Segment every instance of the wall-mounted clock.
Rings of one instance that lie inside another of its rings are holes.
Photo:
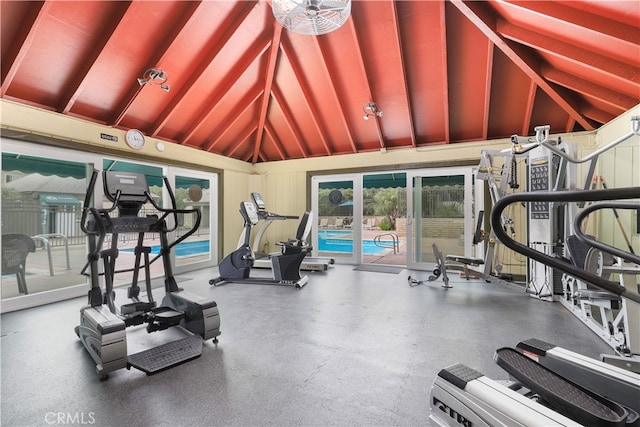
[[[140,131],[136,129],[131,129],[126,132],[125,139],[127,145],[134,149],[141,149],[145,144],[145,138],[144,134]]]

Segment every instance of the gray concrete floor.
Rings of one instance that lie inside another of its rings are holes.
[[[516,345],[520,340],[536,337],[595,358],[610,349],[558,303],[540,302],[525,295],[522,288],[454,278],[452,289],[444,290],[438,281],[413,288],[407,285],[407,275],[426,278],[427,272],[404,271],[398,275],[353,270],[353,266],[337,265],[325,273],[309,273],[309,284],[300,290],[289,287],[234,284],[211,288],[207,281],[218,274],[215,268],[184,274],[179,286],[216,300],[220,310],[222,334],[218,345],[208,341],[200,358],[150,377],[135,369],[113,372],[107,381],[99,381],[92,361],[74,334],[84,298],[1,315],[1,426],[31,426],[65,424],[108,426],[266,426],[428,425],[430,387],[439,369],[457,362],[464,363],[495,379],[507,379],[507,375],[491,361],[495,348]],[[128,341],[133,342],[143,330],[131,330]]]

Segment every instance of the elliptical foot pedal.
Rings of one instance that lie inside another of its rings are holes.
[[[201,356],[203,345],[202,337],[197,335],[193,335],[174,341],[128,356],[128,364],[131,366],[144,372],[149,376],[178,365],[194,359]]]
[[[584,425],[603,426],[622,426],[626,424],[629,412],[622,406],[590,391],[582,388],[556,374],[519,352],[509,348],[501,348],[495,351],[494,358],[495,362],[513,377],[531,391],[539,395],[541,399],[564,415]]]

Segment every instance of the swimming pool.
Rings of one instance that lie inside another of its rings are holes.
[[[204,241],[182,242],[172,249],[176,256],[177,257],[183,257],[188,256],[199,255],[210,252],[210,246],[208,240],[202,240]],[[151,246],[151,254],[156,255],[160,253],[160,245]],[[135,248],[125,248],[120,251],[133,253]]]
[[[320,230],[318,233],[318,250],[321,251],[332,252],[349,253],[353,253],[353,240],[351,231],[331,230]],[[371,255],[381,254],[386,249],[376,245],[373,240],[362,240],[363,247],[362,248],[364,254]]]

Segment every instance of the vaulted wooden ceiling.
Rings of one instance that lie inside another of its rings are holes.
[[[502,138],[513,134],[532,135],[535,125],[550,124],[552,133],[594,129],[640,103],[640,1],[431,1],[353,0],[351,18],[338,30],[318,37],[292,33],[274,20],[270,1],[9,1],[1,0],[1,98],[124,129],[135,128],[163,140],[253,163]],[[169,93],[154,85],[140,86],[137,81],[149,68],[160,68],[168,74]],[[365,103],[375,102],[384,115],[363,120]]]

